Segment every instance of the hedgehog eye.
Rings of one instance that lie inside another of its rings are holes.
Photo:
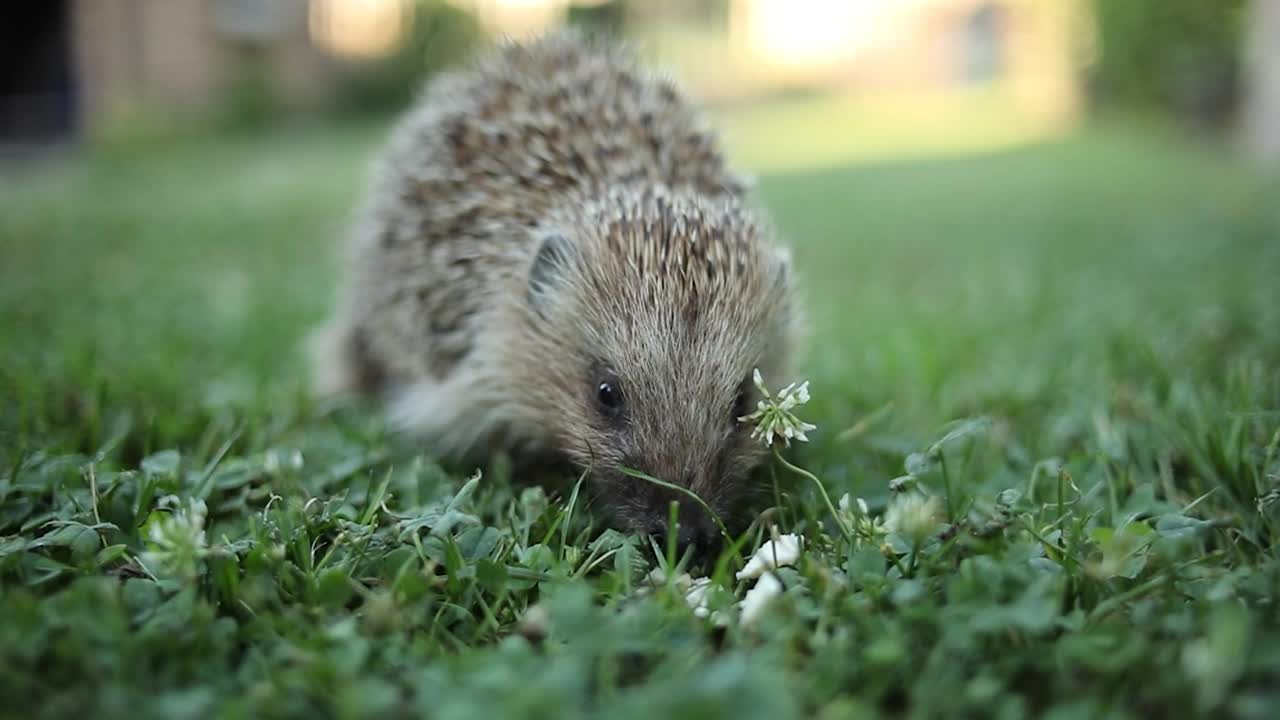
[[[600,408],[604,413],[612,415],[618,413],[622,408],[624,401],[619,382],[614,378],[606,378],[599,382],[596,389],[596,399]]]
[[[731,424],[737,424],[739,418],[746,416],[750,413],[750,406],[752,379],[747,377],[738,387],[731,410],[730,418]]]

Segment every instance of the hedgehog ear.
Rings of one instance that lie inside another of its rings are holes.
[[[789,287],[792,267],[792,257],[791,252],[788,248],[782,247],[775,248],[775,256],[776,262],[774,276],[775,283],[780,290],[785,290]]]
[[[559,232],[544,237],[531,266],[527,295],[530,305],[534,310],[544,317],[552,296],[567,284],[567,275],[576,256],[576,251],[569,239]]]

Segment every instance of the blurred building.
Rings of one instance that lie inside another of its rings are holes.
[[[69,35],[69,9],[66,3],[52,2],[44,3],[15,3],[0,12],[0,47],[4,47],[5,61],[0,63],[0,140],[11,138],[40,138],[65,134],[73,127],[76,110],[71,65],[68,59],[72,41]]]
[[[12,61],[20,68],[36,64],[32,55],[39,54],[44,65],[61,64],[57,72],[62,81],[43,89],[43,95],[7,96],[6,113],[27,117],[14,131],[30,131],[32,122],[55,111],[62,117],[58,127],[69,130],[89,128],[129,113],[189,113],[210,110],[237,79],[237,74],[257,61],[269,68],[271,90],[286,103],[304,104],[323,95],[325,83],[324,59],[307,34],[308,0],[45,0],[39,3],[20,3],[19,20],[30,33],[25,46]]]
[[[407,19],[407,0],[42,0],[6,8],[2,25],[7,57],[0,81],[0,139],[49,139],[111,122],[118,117],[145,114],[190,114],[211,110],[250,78],[261,83],[277,105],[300,108],[317,105],[333,91],[335,58],[375,55],[393,47]]]
[[[735,101],[794,87],[841,88],[864,92],[927,92],[999,82],[1011,87],[1033,112],[1068,113],[1074,106],[1081,0],[446,0],[470,13],[491,33],[521,35],[550,28],[572,17],[608,16],[655,59],[673,68],[704,100]],[[288,107],[312,107],[333,92],[335,60],[370,57],[393,51],[408,29],[411,0],[44,0],[11,4],[2,27],[7,57],[0,83],[0,139],[57,136],[105,123],[125,113],[195,113],[215,107],[252,71],[279,104]]]
[[[837,88],[867,92],[928,92],[1004,81],[1042,112],[1068,112],[1075,107],[1080,49],[1088,26],[1084,0],[635,0],[628,2],[585,0],[451,0],[474,13],[492,31],[517,35],[542,30],[560,23],[574,9],[593,9],[620,4],[623,29],[658,61],[675,69],[704,99],[728,101],[796,87]]]

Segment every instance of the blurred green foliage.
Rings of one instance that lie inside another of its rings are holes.
[[[256,130],[268,126],[279,111],[277,99],[271,80],[271,65],[268,49],[252,43],[244,43],[234,47],[235,58],[230,77],[213,120],[218,127],[229,130]]]
[[[595,33],[619,36],[624,32],[629,8],[629,3],[624,0],[608,0],[594,5],[571,5],[567,12],[566,19],[567,24]]]
[[[1248,0],[1094,0],[1101,57],[1090,78],[1099,107],[1157,111],[1203,126],[1219,125],[1232,116],[1238,101],[1245,12]]]

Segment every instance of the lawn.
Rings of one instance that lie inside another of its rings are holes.
[[[1226,153],[1161,132],[1113,127],[988,154],[764,173],[759,195],[796,251],[812,326],[804,372],[814,398],[797,412],[819,428],[784,456],[825,484],[833,509],[809,478],[776,461],[762,476],[776,504],[709,570],[708,614],[691,610],[682,579],[642,540],[602,531],[576,497],[573,477],[545,491],[513,477],[502,457],[482,468],[445,468],[388,435],[367,408],[319,406],[307,399],[300,341],[332,303],[336,244],[380,129],[361,125],[104,149],[45,168],[7,169],[0,181],[0,717],[726,717],[1274,717],[1280,702],[1280,527],[1280,190]],[[772,575],[783,590],[747,622],[735,603],[762,581],[734,576],[772,531],[805,538],[801,558]]]

